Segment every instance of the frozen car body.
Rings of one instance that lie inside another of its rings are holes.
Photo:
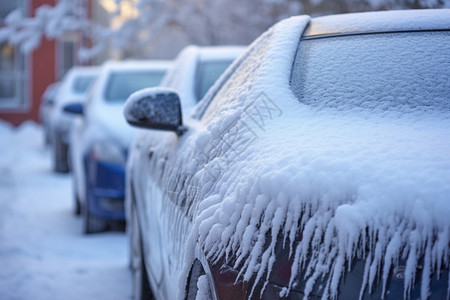
[[[69,170],[68,153],[70,145],[68,136],[73,120],[73,116],[63,111],[63,106],[70,102],[83,102],[89,86],[99,71],[98,67],[88,66],[78,66],[70,69],[63,78],[58,88],[55,98],[55,102],[48,118],[49,122],[50,142],[52,151],[53,169],[58,172],[68,172]]]
[[[108,220],[124,220],[123,202],[124,196],[124,167],[128,148],[135,131],[122,118],[122,106],[129,94],[144,87],[158,85],[171,64],[166,61],[127,61],[125,62],[108,62],[103,65],[97,79],[89,91],[88,98],[83,108],[83,116],[77,120],[71,133],[71,139],[73,146],[71,153],[71,159],[74,171],[74,190],[76,214],[83,212],[84,224],[84,233],[90,233],[105,230]]]
[[[149,132],[139,138],[140,150],[132,148],[128,167],[129,175],[127,200],[133,225],[143,233],[130,234],[137,240],[147,238],[154,242],[150,245],[143,244],[145,271],[157,299],[189,298],[197,290],[211,292],[211,299],[277,299],[334,299],[449,299],[450,191],[450,161],[449,48],[450,10],[428,10],[352,14],[317,18],[299,17],[288,19],[276,25],[251,45],[240,61],[234,63],[199,105],[192,121],[183,114],[183,132]],[[124,110],[129,121],[134,118],[129,110],[139,98],[131,97]],[[372,64],[381,55],[387,56],[371,69],[361,58]],[[173,98],[172,92],[157,90],[153,96],[166,94]],[[179,281],[178,295],[168,287]]]

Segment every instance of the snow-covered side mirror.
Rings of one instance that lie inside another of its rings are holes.
[[[179,96],[177,92],[168,88],[155,87],[153,88],[147,88],[136,92],[129,96],[124,107],[124,114],[128,123],[134,126],[151,129],[167,130],[176,132],[179,135],[186,131],[182,125],[182,116]]]
[[[70,113],[72,114],[83,115],[84,111],[83,108],[83,104],[80,102],[74,102],[64,105],[63,108],[64,112]]]

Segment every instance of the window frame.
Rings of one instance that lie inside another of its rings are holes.
[[[0,71],[0,79],[11,79],[14,85],[14,97],[4,97],[0,98],[0,109],[8,111],[29,111],[31,100],[30,96],[29,79],[30,74],[29,69],[30,58],[29,55],[23,54],[18,47],[10,45],[7,43],[0,43],[2,50],[4,46],[12,46],[14,51],[11,70]]]

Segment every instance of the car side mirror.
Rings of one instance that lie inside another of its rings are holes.
[[[153,87],[155,88],[147,88],[136,92],[129,96],[124,107],[124,115],[128,123],[134,126],[150,129],[155,129],[173,131],[180,135],[186,130],[182,124],[182,114],[180,100],[178,93],[170,88]]]
[[[72,102],[74,103],[69,103],[63,106],[63,111],[69,113],[79,115],[83,115],[84,113],[83,104],[79,102]]]

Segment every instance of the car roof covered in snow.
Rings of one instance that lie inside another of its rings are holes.
[[[127,70],[131,69],[133,70],[140,69],[144,69],[167,70],[171,66],[172,62],[168,60],[128,60],[124,61],[108,61],[102,64],[102,72],[109,72],[113,70]]]
[[[374,12],[344,14],[312,18],[308,26],[303,35],[303,38],[312,38],[326,36],[344,35],[366,33],[409,31],[436,30],[450,30],[450,9],[431,9],[429,10],[414,10],[396,11]]]
[[[229,59],[234,59],[238,56],[244,51],[245,47],[243,46],[231,46],[209,47],[200,47],[192,46],[198,51],[199,55],[199,59],[202,61],[212,60]]]

